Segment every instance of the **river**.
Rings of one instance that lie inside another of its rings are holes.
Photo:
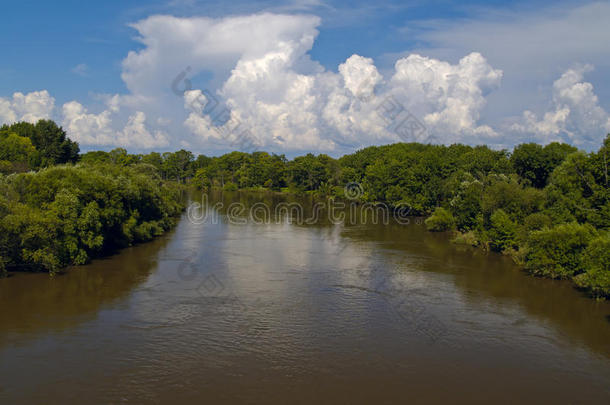
[[[295,220],[294,211],[278,213],[277,204],[300,203],[307,215],[315,211],[314,201],[293,197],[235,192],[205,196],[201,215],[185,214],[172,231],[150,243],[139,245],[52,278],[44,274],[16,274],[0,281],[0,404],[69,404],[174,403],[178,404],[267,403],[500,403],[610,403],[610,303],[591,300],[567,283],[529,277],[504,256],[450,243],[448,235],[428,233],[417,217],[397,222],[354,220],[352,213],[337,222],[322,214],[314,221]]]

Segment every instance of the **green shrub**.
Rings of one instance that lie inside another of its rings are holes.
[[[552,225],[552,221],[550,217],[544,213],[538,212],[528,216],[524,219],[523,226],[524,230],[528,233],[534,231],[541,230],[544,228],[550,228]]]
[[[437,207],[434,212],[430,217],[425,220],[426,228],[431,231],[440,232],[455,229],[455,219],[451,213],[447,210],[441,207]]]
[[[234,183],[232,182],[228,182],[224,185],[223,189],[226,191],[234,191],[238,190],[238,186]]]
[[[590,242],[596,235],[595,229],[588,224],[568,223],[551,228],[532,232],[528,240],[528,252],[526,258],[526,269],[534,274],[555,278],[562,278],[566,279],[584,271],[584,252]]]
[[[505,211],[501,209],[497,209],[491,216],[490,221],[490,227],[488,231],[488,235],[490,239],[490,246],[492,250],[499,251],[503,251],[507,249],[512,249],[517,246],[516,239],[516,226]]]
[[[457,233],[453,239],[451,241],[456,244],[472,246],[476,246],[475,247],[480,245],[480,241],[476,234],[472,231],[468,231],[468,232],[461,233]]]
[[[575,277],[575,281],[578,286],[585,288],[595,297],[610,297],[610,237],[607,235],[592,240],[585,252],[584,259],[584,264],[585,272]]]

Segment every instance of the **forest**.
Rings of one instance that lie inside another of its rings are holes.
[[[564,143],[551,143],[545,146],[533,143],[520,144],[511,151],[456,144],[450,146],[410,143],[368,147],[336,159],[324,154],[309,154],[289,159],[285,156],[258,151],[253,153],[233,152],[218,156],[195,155],[185,150],[164,153],[132,154],[121,148],[80,154],[78,145],[68,139],[64,131],[51,121],[41,121],[36,124],[18,123],[0,128],[0,269],[31,269],[55,272],[68,265],[81,264],[107,251],[150,239],[168,229],[183,207],[179,192],[186,183],[203,189],[250,190],[312,194],[319,197],[342,197],[345,184],[358,182],[363,192],[358,201],[408,207],[412,215],[427,215],[426,225],[430,231],[452,233],[454,241],[509,255],[528,272],[536,276],[571,280],[594,298],[610,297],[610,191],[608,177],[610,134],[598,150],[588,153]]]

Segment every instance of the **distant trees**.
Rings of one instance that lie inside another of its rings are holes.
[[[161,170],[165,178],[179,181],[183,181],[193,176],[193,171],[192,164],[194,157],[191,152],[184,150],[180,150],[173,153],[168,152],[163,154],[162,157]]]
[[[65,131],[54,122],[50,120],[41,120],[34,124],[23,122],[17,123],[0,127],[0,137],[5,137],[12,133],[24,138],[28,138],[35,150],[29,158],[29,168],[34,169],[64,163],[73,163],[79,160],[79,147],[77,143],[70,140],[66,135]]]
[[[339,182],[339,166],[335,160],[324,154],[316,156],[312,154],[308,154],[296,158],[287,164],[287,181],[295,188],[304,191],[313,191],[330,182],[336,184]]]
[[[233,152],[222,156],[210,158],[200,155],[194,163],[198,166],[195,174],[195,178],[198,185],[204,187],[238,188],[265,188],[278,191],[289,183],[287,161],[284,155],[269,154],[265,152],[256,152],[249,154],[238,152]]]
[[[194,157],[192,153],[188,151],[182,150],[172,153],[168,152],[161,154],[157,152],[152,152],[148,154],[129,154],[125,148],[115,148],[109,152],[97,151],[87,152],[81,156],[81,163],[88,165],[94,165],[98,164],[109,163],[121,166],[129,166],[139,164],[147,164],[158,170],[158,174],[164,179],[182,182],[193,177],[194,171]]]
[[[534,187],[541,188],[545,186],[550,175],[557,166],[570,154],[578,150],[570,145],[554,142],[544,146],[533,143],[522,144],[516,147],[511,155],[511,163],[516,173]]]

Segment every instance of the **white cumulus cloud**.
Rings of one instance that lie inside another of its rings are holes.
[[[293,26],[281,25],[282,29],[267,33],[264,46],[259,45],[257,52],[242,51],[228,77],[216,94],[209,94],[206,98],[200,90],[185,91],[184,101],[188,116],[184,122],[185,127],[202,140],[230,140],[229,136],[216,128],[214,122],[220,114],[240,128],[246,128],[253,143],[266,149],[335,151],[378,143],[401,141],[428,141],[430,135],[443,142],[465,141],[474,136],[492,136],[496,134],[490,127],[478,125],[480,111],[485,104],[485,95],[499,85],[503,72],[492,68],[480,54],[472,53],[455,65],[443,61],[412,55],[397,62],[394,74],[387,82],[379,72],[372,59],[354,54],[338,67],[338,73],[325,70],[310,60],[307,53],[311,49],[316,34],[315,25],[302,23],[303,30],[294,30]],[[405,110],[398,120],[410,113],[429,128],[427,132],[409,135],[408,131],[400,131],[379,112],[387,102],[398,102],[398,107]],[[208,30],[219,30],[219,24],[207,24]],[[257,23],[260,16],[255,16],[248,22]],[[158,43],[152,37],[143,42]],[[177,21],[173,19],[164,22],[173,24]],[[171,31],[169,27],[156,33]],[[207,33],[203,36],[223,37]],[[224,19],[221,24],[233,25]],[[240,23],[246,23],[246,19],[240,18]],[[199,72],[193,68],[192,76]],[[305,18],[305,22],[312,23],[311,19]]]
[[[484,143],[506,146],[534,138],[543,142],[560,139],[585,147],[595,144],[610,127],[609,115],[600,105],[592,85],[583,79],[588,68],[570,69],[554,82],[549,108],[544,111],[537,103],[507,125],[501,117],[519,115],[524,107],[492,119],[488,115],[498,107],[492,103],[505,78],[503,59],[489,46],[487,37],[480,40],[482,52],[472,52],[460,46],[464,38],[457,36],[429,36],[436,44],[453,43],[460,53],[443,56],[441,51],[403,54],[389,70],[379,68],[373,59],[355,53],[334,69],[326,69],[309,57],[322,20],[318,16],[263,13],[219,18],[154,15],[130,25],[137,31],[140,49],[129,52],[122,64],[122,78],[128,90],[128,94],[99,96],[105,104],[101,111],[77,101],[66,102],[61,109],[61,121],[70,136],[84,146],[119,146],[142,149],[164,148],[170,150],[189,145],[197,152],[214,153],[247,147],[278,152],[316,151],[337,154],[353,151],[357,147],[403,141],[446,143]],[[15,93],[12,98],[0,98],[0,121],[7,122],[52,117],[54,100],[45,90],[27,94]],[[607,7],[597,6],[581,12],[590,17]],[[504,38],[514,31],[513,25],[503,24],[501,32]],[[565,26],[573,28],[576,14],[570,14]],[[539,32],[547,32],[547,23],[539,23]],[[458,34],[452,25],[444,31]],[[529,49],[524,55],[535,57]],[[506,49],[522,49],[512,45]]]
[[[127,123],[123,129],[118,135],[117,142],[118,145],[126,147],[132,147],[148,149],[165,147],[169,145],[169,141],[166,133],[160,130],[150,131],[146,126],[146,114],[138,110],[136,113],[130,116]]]
[[[512,124],[510,128],[517,132],[534,135],[538,141],[546,143],[553,141],[563,141],[587,148],[595,148],[603,139],[606,133],[610,132],[610,115],[599,105],[597,96],[591,83],[584,81],[584,74],[592,70],[592,66],[585,65],[581,67],[567,70],[562,76],[553,83],[552,110],[546,112],[539,120],[535,113],[529,110],[525,111],[521,122]]]
[[[76,101],[65,103],[62,108],[63,118],[62,124],[67,132],[69,137],[82,145],[99,146],[114,146],[131,147],[141,149],[149,149],[169,146],[169,139],[166,133],[160,130],[150,131],[146,125],[146,114],[138,110],[129,117],[124,127],[119,130],[114,130],[113,119],[119,110],[117,105],[118,97],[114,96],[107,100],[107,109],[98,114],[90,113],[83,105]]]
[[[113,129],[111,127],[111,111],[106,110],[99,114],[95,114],[89,113],[83,105],[76,101],[72,101],[62,105],[63,120],[62,124],[71,139],[83,145],[112,145],[115,140]]]
[[[414,54],[396,61],[395,73],[391,81],[391,91],[406,102],[413,111],[421,112],[426,125],[440,137],[445,136],[451,138],[444,141],[464,141],[473,136],[496,136],[495,131],[488,126],[479,126],[480,112],[486,102],[485,95],[500,86],[503,72],[492,67],[481,54],[475,52],[463,57],[456,66],[443,61]]]
[[[25,94],[18,92],[14,93],[11,99],[0,98],[0,123],[5,123],[10,124],[17,121],[25,121],[34,123],[41,119],[46,119],[50,118],[54,107],[55,99],[45,90],[40,91],[35,91]]]

